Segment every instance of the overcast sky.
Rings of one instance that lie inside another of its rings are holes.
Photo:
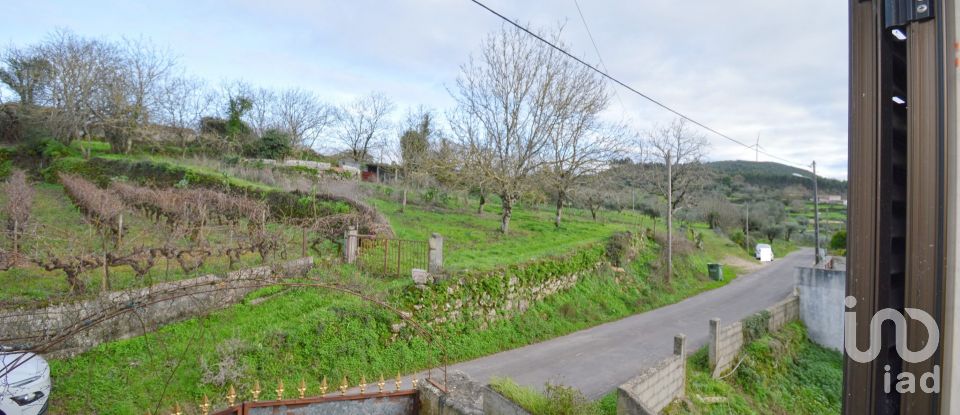
[[[266,87],[300,86],[313,90],[334,104],[373,91],[382,91],[398,105],[397,118],[409,107],[421,104],[443,111],[453,105],[447,89],[453,86],[460,64],[476,51],[484,35],[501,27],[501,21],[468,0],[396,0],[246,1],[224,2],[163,0],[158,2],[33,0],[8,2],[0,16],[0,41],[20,45],[35,43],[57,28],[66,28],[86,36],[114,39],[143,36],[177,54],[181,66],[212,83],[239,79]],[[769,152],[804,164],[816,159],[820,175],[846,178],[847,60],[847,4],[842,1],[699,0],[673,1],[633,0],[578,0],[608,71],[633,87],[741,141],[754,142],[759,134],[761,146]],[[562,37],[573,53],[593,63],[600,62],[573,0],[485,0],[490,7],[531,26],[563,29]],[[638,131],[673,119],[672,115],[619,87],[607,115],[611,119],[628,119]],[[754,159],[754,152],[705,132],[711,144],[710,159]]]

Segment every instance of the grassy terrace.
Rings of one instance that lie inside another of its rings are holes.
[[[425,207],[408,203],[407,208],[401,214],[399,202],[379,191],[370,203],[386,215],[398,237],[406,239],[426,240],[434,231],[444,236],[445,266],[451,270],[492,268],[506,264],[521,262],[544,256],[566,253],[578,247],[605,240],[616,231],[637,230],[639,222],[652,226],[652,219],[627,211],[621,212],[603,212],[598,221],[593,221],[588,212],[578,209],[565,209],[561,228],[556,228],[553,223],[554,210],[531,207],[514,208],[508,236],[499,233],[500,217],[500,207],[494,200],[487,204],[482,215],[476,214],[476,200],[469,200],[469,204],[446,207]]]

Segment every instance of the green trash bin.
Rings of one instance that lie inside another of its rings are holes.
[[[708,272],[709,276],[712,280],[719,281],[723,281],[723,274],[722,265],[715,263],[709,263],[708,266]]]

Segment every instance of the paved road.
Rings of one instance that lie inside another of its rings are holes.
[[[719,318],[725,322],[736,321],[779,302],[792,292],[794,284],[794,268],[812,263],[813,249],[803,249],[767,265],[752,273],[738,278],[726,286],[700,294],[678,303],[546,341],[453,365],[448,369],[466,372],[475,380],[485,381],[492,376],[507,376],[522,384],[540,389],[548,381],[575,387],[591,398],[598,398],[639,373],[643,369],[649,367],[672,354],[673,336],[681,332],[687,336],[688,353],[706,345],[710,318]]]

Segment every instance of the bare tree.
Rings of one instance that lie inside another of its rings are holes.
[[[348,150],[353,158],[357,161],[366,161],[371,156],[371,151],[382,143],[383,135],[389,128],[389,122],[387,118],[393,109],[394,105],[386,96],[380,93],[372,93],[366,96],[358,98],[352,102],[341,106],[338,111],[335,136]]]
[[[59,137],[69,140],[88,135],[95,118],[93,111],[96,105],[95,101],[109,103],[109,99],[103,95],[98,99],[99,88],[112,82],[120,71],[118,63],[118,51],[115,46],[102,41],[86,39],[68,31],[59,30],[54,32],[39,47],[40,52],[51,68],[50,97],[50,105],[56,109],[55,115],[50,124],[56,124],[55,134]]]
[[[245,113],[245,119],[252,128],[255,136],[262,136],[266,131],[280,128],[276,115],[277,101],[277,94],[271,90],[264,88],[254,88],[240,82],[240,90],[243,96],[249,99],[252,105],[249,111]]]
[[[325,129],[333,123],[336,115],[335,108],[323,102],[312,92],[299,88],[292,88],[280,91],[275,102],[276,107],[274,112],[281,129],[289,132],[298,145],[308,149],[313,149],[317,141]]]
[[[461,66],[461,72],[457,80],[457,90],[453,92],[459,115],[451,119],[460,142],[473,160],[471,165],[478,170],[474,173],[486,176],[493,192],[500,196],[502,209],[500,230],[504,233],[508,232],[513,207],[530,184],[530,176],[550,161],[543,154],[557,128],[563,113],[557,104],[559,89],[569,84],[570,72],[563,65],[563,57],[556,51],[543,45],[518,29],[506,28],[489,36],[483,43],[478,57],[471,57],[469,62]],[[558,42],[557,35],[549,36]]]
[[[183,150],[185,152],[190,139],[197,137],[202,117],[211,109],[215,98],[212,92],[206,88],[204,81],[198,78],[192,78],[183,76],[169,77],[163,84],[156,107],[157,117],[161,122],[173,128]]]
[[[672,259],[673,237],[672,220],[674,212],[688,200],[692,193],[702,186],[704,177],[704,168],[702,161],[707,145],[706,139],[700,134],[690,130],[684,120],[678,119],[668,125],[655,127],[647,133],[646,147],[651,160],[647,170],[650,176],[653,192],[666,200],[667,204],[668,262],[667,281],[672,275]]]

